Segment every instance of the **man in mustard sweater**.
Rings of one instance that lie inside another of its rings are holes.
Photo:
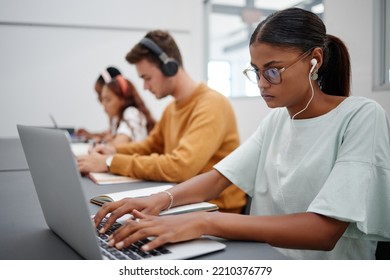
[[[211,170],[213,166],[239,146],[239,138],[235,116],[228,99],[221,94],[211,89],[204,83],[197,84],[184,69],[180,52],[174,40],[169,33],[159,30],[149,32],[127,55],[126,59],[130,64],[134,64],[139,75],[144,80],[144,87],[160,99],[169,95],[174,97],[174,101],[167,106],[162,115],[161,119],[145,140],[116,146],[98,145],[93,153],[78,158],[78,166],[82,173],[107,171],[118,174],[146,180],[174,182],[178,183],[186,180],[198,174]],[[246,202],[245,194],[236,186],[232,185],[224,191],[218,199],[211,201],[219,206],[221,211],[240,213]]]

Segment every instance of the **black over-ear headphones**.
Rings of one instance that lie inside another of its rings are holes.
[[[147,48],[157,55],[162,62],[161,70],[164,75],[168,77],[170,77],[174,76],[178,72],[178,68],[179,66],[176,60],[172,58],[168,57],[168,56],[155,42],[148,38],[144,37],[139,43]]]

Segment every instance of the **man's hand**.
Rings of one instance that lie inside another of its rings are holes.
[[[107,144],[98,144],[95,146],[90,148],[89,153],[99,153],[105,155],[112,155],[116,153],[116,150],[114,146]]]
[[[107,172],[108,170],[107,166],[106,165],[106,161],[107,155],[102,154],[95,152],[93,152],[88,155],[84,156],[79,156],[77,159],[77,164],[79,169],[82,174],[87,174],[91,172]]]

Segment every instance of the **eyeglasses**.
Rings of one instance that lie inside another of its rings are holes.
[[[250,81],[256,84],[258,84],[261,75],[271,84],[276,85],[281,83],[282,81],[281,74],[296,63],[300,61],[309,55],[312,50],[313,49],[309,49],[309,50],[302,54],[293,62],[289,65],[285,67],[279,69],[274,67],[273,68],[269,68],[262,71],[258,69],[256,69],[251,66],[250,66],[242,72]]]

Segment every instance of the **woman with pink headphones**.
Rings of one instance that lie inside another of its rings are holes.
[[[105,111],[110,119],[110,131],[104,136],[102,140],[109,143],[116,144],[125,143],[131,141],[139,141],[144,139],[155,125],[155,121],[141,98],[134,85],[128,80],[121,75],[118,75],[103,87],[101,95],[101,101]]]

